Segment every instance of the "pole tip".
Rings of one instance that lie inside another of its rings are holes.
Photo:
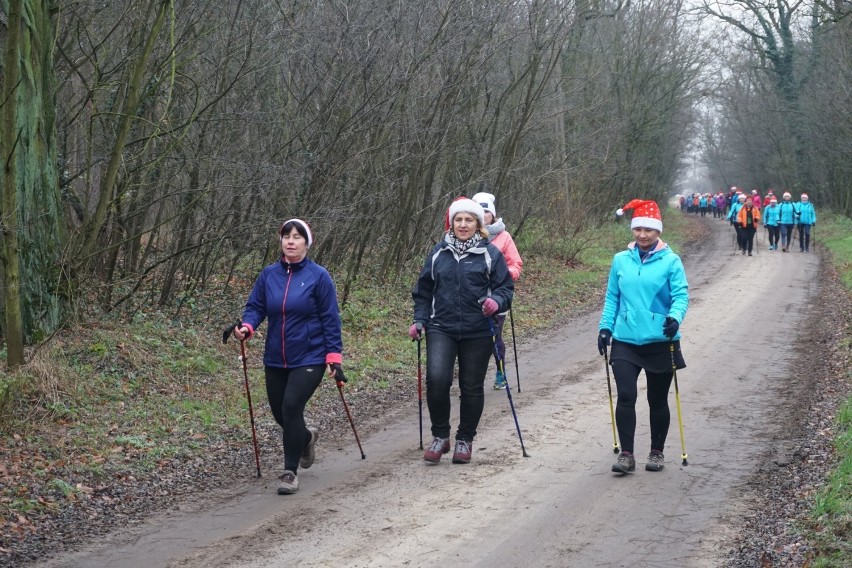
[[[680,457],[682,457],[682,465],[684,466],[688,466],[687,456],[688,455],[684,454]]]
[[[525,450],[523,453],[523,457],[527,458],[531,457]]]
[[[366,455],[362,453],[361,458],[363,460],[367,459],[366,458]]]
[[[616,445],[613,449],[613,453],[618,454],[619,452],[619,447],[617,446]]]

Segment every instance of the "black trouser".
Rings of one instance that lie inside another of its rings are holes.
[[[777,246],[779,242],[780,238],[780,226],[774,225],[775,226],[766,225],[768,233],[769,243],[770,246]]]
[[[791,242],[793,238],[793,232],[794,224],[781,224],[780,227],[781,231],[782,249],[789,249]]]
[[[286,369],[265,366],[266,388],[270,406],[275,421],[283,428],[284,469],[297,473],[299,461],[310,439],[304,418],[304,411],[307,403],[321,382],[325,369],[324,364]]]
[[[740,247],[742,251],[750,253],[752,252],[754,237],[756,232],[756,228],[752,226],[753,227],[738,227],[739,231],[740,243]]]
[[[484,407],[484,397],[483,384],[489,360],[493,352],[493,340],[491,336],[467,339],[459,339],[437,332],[427,332],[427,372],[426,376],[427,404],[432,424],[431,429],[433,437],[450,438],[450,389],[453,379],[455,363],[458,358],[460,399],[459,424],[455,439],[472,442]]]
[[[734,223],[733,225],[735,229],[736,233],[736,238],[737,248],[742,251],[743,246],[742,233],[743,233],[742,228],[739,223]]]
[[[798,226],[799,239],[800,245],[800,250],[809,250],[811,224],[801,224],[801,222]]]
[[[617,388],[616,422],[622,451],[634,453],[634,438],[636,423],[635,405],[637,400],[638,390],[637,384],[640,367],[627,361],[619,360],[611,362]],[[668,393],[673,377],[672,371],[659,374],[646,371],[647,385],[647,398],[650,410],[650,420],[651,448],[663,452],[670,423],[670,413],[668,403]]]

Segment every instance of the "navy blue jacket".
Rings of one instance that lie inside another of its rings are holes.
[[[290,368],[342,362],[341,323],[334,284],[327,270],[306,257],[298,263],[291,263],[281,260],[264,268],[257,279],[245,307],[242,322],[250,328],[252,333],[267,318],[268,323],[263,362],[266,367]]]
[[[488,319],[483,315],[480,300],[489,296],[498,303],[498,312],[504,312],[510,308],[513,295],[513,281],[503,254],[497,247],[485,240],[460,255],[445,239],[433,248],[427,257],[412,294],[414,302],[414,321],[426,325],[427,333],[438,332],[461,339],[483,337],[492,335]]]

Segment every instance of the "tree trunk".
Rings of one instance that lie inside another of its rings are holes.
[[[4,265],[7,355],[10,368],[23,363],[23,343],[40,340],[58,327],[61,319],[61,297],[59,290],[62,231],[60,200],[56,167],[55,104],[55,80],[53,64],[54,32],[50,0],[14,0],[9,2],[9,20],[4,69],[3,94],[3,234],[2,250]],[[22,21],[22,13],[29,15]]]

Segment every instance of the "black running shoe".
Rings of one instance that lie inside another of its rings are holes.
[[[624,474],[635,470],[635,459],[632,454],[625,452],[621,452],[618,457],[616,462],[611,468],[613,472]]]

